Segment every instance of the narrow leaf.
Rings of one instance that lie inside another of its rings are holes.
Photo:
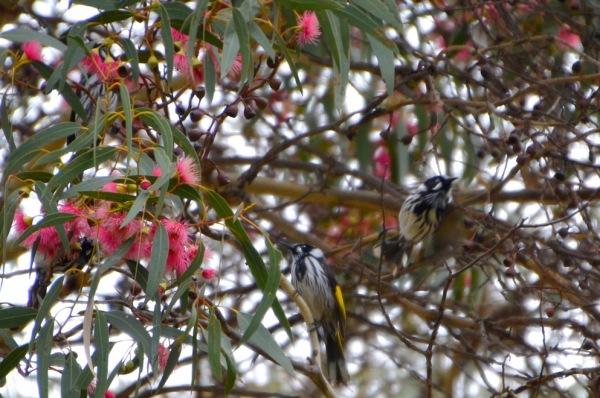
[[[108,374],[108,360],[110,348],[109,347],[109,333],[107,321],[102,312],[97,311],[94,318],[94,335],[95,357],[95,364],[97,368],[97,380],[95,394],[100,397],[104,396],[104,394],[108,386],[107,384]]]
[[[165,271],[165,267],[169,249],[169,240],[167,232],[164,226],[161,222],[158,222],[153,241],[152,249],[148,273],[148,279],[146,291],[147,299],[156,297],[158,293],[158,287]]]
[[[49,390],[48,372],[50,364],[50,360],[52,348],[52,341],[54,326],[54,321],[52,318],[48,318],[40,331],[39,337],[37,340],[36,348],[37,356],[37,379],[39,398],[47,398]]]
[[[208,352],[208,359],[214,376],[217,380],[222,381],[221,354],[221,326],[219,321],[213,311],[211,311],[207,332]]]
[[[0,363],[0,379],[6,377],[11,371],[17,367],[20,362],[26,355],[28,351],[29,344],[24,344],[9,352]]]
[[[252,334],[250,341],[255,344],[263,350],[277,363],[281,366],[293,377],[295,377],[295,373],[291,361],[285,354],[268,330],[260,323],[255,333]],[[252,321],[254,317],[251,315],[240,312],[236,312],[239,327],[245,332]]]
[[[17,328],[27,324],[34,319],[38,311],[32,308],[28,307],[7,307],[9,308],[0,309],[0,329],[9,328]]]

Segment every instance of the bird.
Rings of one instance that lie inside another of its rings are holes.
[[[87,237],[82,237],[72,246],[70,256],[65,253],[59,254],[53,262],[41,261],[37,261],[36,272],[36,278],[29,291],[28,306],[38,310],[41,302],[45,295],[55,273],[63,273],[67,275],[67,282],[64,286],[68,288],[61,291],[61,297],[64,297],[72,291],[81,289],[83,282],[83,273],[79,272],[89,263],[94,254],[96,246],[95,240]]]
[[[328,374],[329,380],[337,385],[343,384],[347,385],[350,380],[343,349],[343,344],[346,314],[342,292],[336,276],[331,267],[326,261],[323,252],[315,246],[305,243],[293,245],[281,242],[283,246],[287,247],[292,253],[293,259],[291,270],[292,283],[296,291],[304,300],[311,311],[314,321],[313,327],[317,329],[320,339],[325,341]]]
[[[399,235],[382,243],[382,256],[388,261],[395,264],[408,264],[413,245],[424,240],[436,229],[441,218],[451,200],[452,184],[457,178],[439,175],[427,179],[415,192],[408,196],[401,209],[398,218],[400,231]]]

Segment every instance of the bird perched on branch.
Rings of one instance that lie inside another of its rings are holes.
[[[399,214],[399,235],[383,242],[382,247],[382,255],[386,260],[395,264],[402,262],[403,266],[407,264],[414,244],[423,240],[436,229],[443,214],[451,200],[452,182],[457,179],[443,176],[435,176],[428,179],[412,194],[405,201]]]
[[[54,274],[59,273],[64,273],[68,276],[78,276],[78,278],[68,278],[65,286],[66,290],[61,291],[61,297],[68,295],[71,291],[80,289],[83,282],[83,273],[79,272],[89,263],[93,256],[95,251],[95,240],[85,237],[83,237],[71,247],[71,252],[69,256],[65,253],[59,254],[53,262],[41,261],[37,261],[36,274],[36,278],[29,291],[28,307],[39,309],[40,304],[47,292],[47,287],[51,284]]]
[[[289,245],[282,242],[284,246],[291,250],[293,257],[291,270],[293,286],[310,308],[314,321],[314,326],[319,332],[319,337],[325,340],[328,374],[329,379],[337,385],[342,384],[348,385],[349,377],[343,350],[343,341],[346,315],[342,292],[334,272],[330,266],[325,260],[325,256],[321,250],[312,245],[304,243]]]

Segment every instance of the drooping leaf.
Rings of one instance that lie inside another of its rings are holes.
[[[9,308],[0,309],[0,329],[9,328],[17,328],[27,324],[33,320],[37,314],[38,311],[32,308],[28,307],[7,307]]]

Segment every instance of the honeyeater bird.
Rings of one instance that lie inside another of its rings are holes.
[[[45,295],[55,273],[63,273],[67,274],[67,280],[61,293],[61,297],[65,297],[72,291],[82,289],[84,274],[80,271],[89,263],[93,256],[95,251],[95,240],[87,237],[83,237],[72,246],[70,256],[63,252],[51,261],[43,260],[36,261],[36,278],[29,291],[28,306],[39,310],[40,304]]]
[[[344,332],[346,315],[342,292],[334,272],[325,259],[323,252],[315,246],[304,243],[289,245],[282,242],[284,246],[291,250],[293,257],[291,269],[292,283],[297,292],[304,300],[311,311],[315,324],[313,325],[319,332],[319,337],[325,341],[328,373],[329,380],[337,385],[342,384],[348,385],[349,377],[343,349]]]
[[[414,244],[423,240],[435,230],[444,212],[451,200],[452,182],[457,179],[443,176],[435,176],[426,180],[413,194],[409,195],[403,205],[399,214],[399,235],[382,243],[382,253],[385,259],[396,264],[400,263],[407,264]]]

